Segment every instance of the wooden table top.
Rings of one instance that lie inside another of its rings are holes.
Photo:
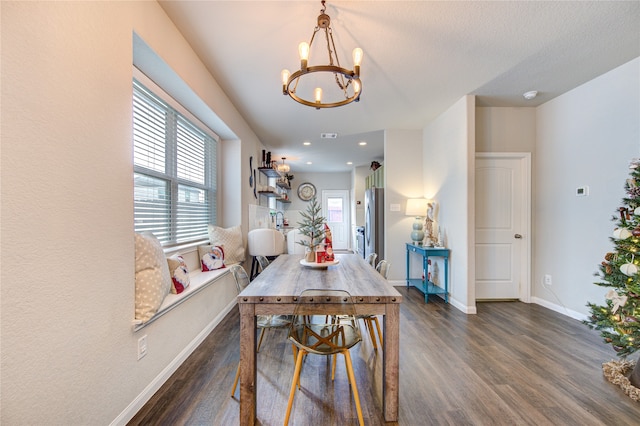
[[[319,269],[307,267],[299,264],[304,255],[284,254],[279,256],[261,273],[250,284],[238,297],[238,303],[283,304],[296,303],[298,297],[304,289],[328,289],[345,290],[355,297],[356,303],[379,304],[402,303],[402,296],[397,290],[361,257],[355,254],[339,254],[335,256],[338,264]]]

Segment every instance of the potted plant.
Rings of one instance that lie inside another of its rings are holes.
[[[287,184],[287,185],[291,186],[291,182],[294,178],[294,175],[287,173],[285,173],[284,178]]]
[[[298,222],[300,233],[308,238],[297,243],[307,247],[306,261],[315,262],[315,253],[317,246],[321,244],[325,237],[325,231],[324,224],[326,219],[320,215],[321,208],[315,196],[310,199],[310,200],[306,210],[300,213],[303,219],[302,222]]]

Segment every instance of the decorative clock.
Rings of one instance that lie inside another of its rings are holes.
[[[314,185],[308,182],[307,182],[300,184],[298,188],[297,193],[300,199],[304,201],[308,201],[316,195],[316,189]]]

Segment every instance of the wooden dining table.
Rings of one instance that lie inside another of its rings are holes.
[[[361,257],[355,254],[336,254],[336,264],[324,267],[310,267],[301,265],[302,255],[285,254],[279,256],[238,295],[238,300],[240,315],[240,425],[255,425],[257,413],[256,408],[259,395],[257,387],[256,348],[256,315],[291,314],[299,303],[299,296],[305,289],[332,289],[349,291],[354,301],[357,314],[383,315],[384,338],[383,343],[383,411],[385,422],[396,422],[398,415],[399,373],[399,311],[403,296]],[[308,313],[319,313],[316,307],[309,303]]]

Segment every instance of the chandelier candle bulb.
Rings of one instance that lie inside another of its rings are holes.
[[[298,47],[300,59],[301,61],[301,69],[306,69],[307,67],[309,56],[310,51],[310,47],[308,43],[306,42],[301,42]]]
[[[320,88],[316,88],[314,92],[315,96],[315,100],[318,104],[319,103],[322,101],[322,89]]]
[[[363,57],[363,52],[361,48],[355,48],[353,51],[354,72],[355,76],[359,76],[360,74],[360,67]]]
[[[283,86],[282,85],[283,94],[286,95],[287,93],[287,86],[290,75],[290,71],[287,69],[283,69],[281,73],[282,80]]]

